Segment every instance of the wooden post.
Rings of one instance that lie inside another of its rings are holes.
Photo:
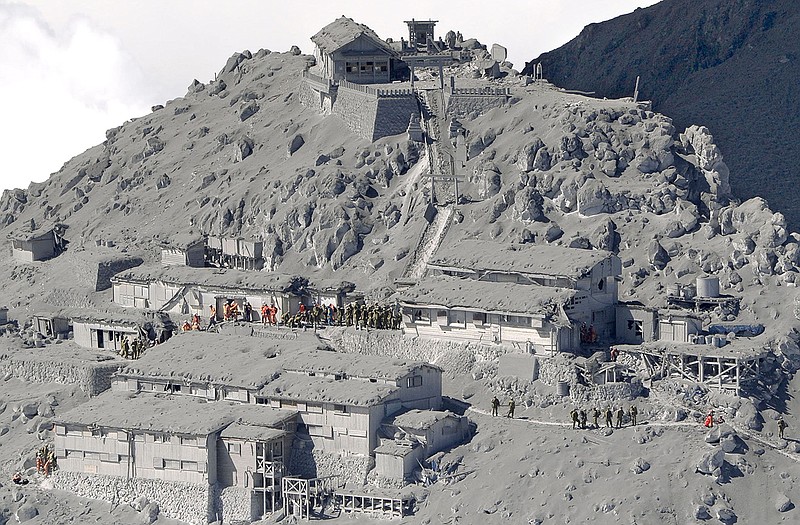
[[[637,75],[633,100],[634,103],[638,102],[639,89],[639,85],[640,77]]]

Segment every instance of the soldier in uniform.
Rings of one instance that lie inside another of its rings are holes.
[[[509,408],[507,416],[509,418],[514,418],[515,404],[515,402],[513,398],[509,400],[508,408],[509,406]]]
[[[491,402],[492,410],[492,416],[498,416],[498,412],[500,404],[500,402],[496,396],[494,396]]]
[[[637,423],[637,420],[638,410],[636,406],[632,405],[629,410],[630,420],[631,418],[631,423],[634,427]]]
[[[788,425],[785,421],[781,415],[778,419],[777,424],[779,432],[778,431],[779,437],[780,439],[784,439],[784,432]]]
[[[606,427],[609,428],[613,428],[613,415],[612,410],[609,406],[605,411],[605,415]]]
[[[582,408],[579,412],[580,428],[582,429],[586,429],[587,421],[587,412],[583,409]]]
[[[578,427],[579,421],[579,413],[577,409],[573,408],[570,413],[570,415],[572,423],[572,428],[575,429]]]
[[[595,406],[592,411],[593,423],[593,427],[595,428],[599,428],[599,425],[598,420],[601,414],[599,409]]]
[[[620,406],[616,413],[616,420],[617,428],[622,428],[623,424],[624,413],[624,409]]]

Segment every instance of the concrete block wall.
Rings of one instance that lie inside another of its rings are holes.
[[[138,496],[146,496],[149,500],[158,503],[161,515],[195,525],[205,525],[215,519],[212,503],[213,490],[211,486],[205,485],[136,478],[131,479],[119,477],[67,472],[55,471],[51,477],[54,489],[69,491],[81,497],[104,501],[114,504],[127,504],[133,502]]]

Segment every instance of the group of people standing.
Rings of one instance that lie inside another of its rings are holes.
[[[492,416],[498,416],[500,404],[501,404],[498,398],[494,396],[491,403],[492,409]],[[512,397],[508,402],[508,411],[506,417],[510,418],[514,418],[515,407],[516,407],[515,401]]]
[[[573,429],[577,429],[600,428],[599,420],[602,415],[605,420],[605,424],[606,428],[623,428],[626,412],[622,406],[614,410],[610,406],[602,411],[597,407],[591,408],[592,426],[588,426],[589,410],[574,408],[570,411],[570,417]],[[635,426],[637,424],[638,408],[632,404],[627,412],[631,425]]]
[[[119,355],[124,359],[138,359],[144,352],[148,345],[140,338],[136,338],[130,343],[127,337],[123,337],[120,344]]]

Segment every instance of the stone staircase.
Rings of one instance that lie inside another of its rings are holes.
[[[433,219],[426,227],[412,255],[403,275],[403,279],[418,280],[424,275],[428,262],[444,238],[452,221],[454,210],[454,206],[438,206],[436,215]]]

